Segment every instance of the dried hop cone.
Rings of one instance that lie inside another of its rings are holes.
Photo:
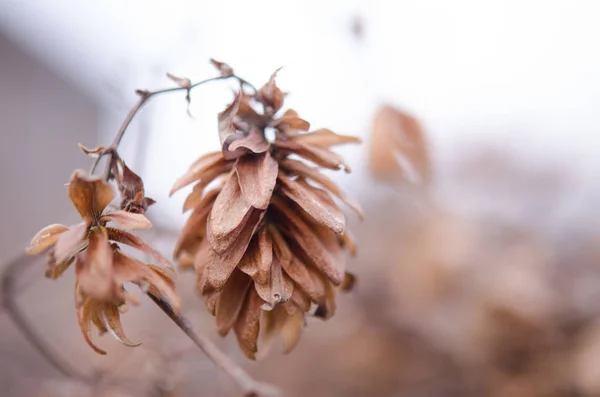
[[[139,285],[143,290],[159,299],[165,299],[175,310],[179,310],[180,300],[175,291],[173,280],[163,268],[152,264],[147,265],[124,254],[116,243],[120,243],[134,247],[151,256],[159,263],[167,268],[171,268],[170,263],[143,240],[123,230],[107,226],[109,222],[116,223],[124,229],[140,229],[149,228],[151,224],[143,213],[134,213],[112,208],[108,205],[115,196],[110,184],[81,170],[76,170],[72,176],[68,185],[68,195],[84,221],[69,227],[57,224],[47,226],[36,234],[26,252],[30,254],[39,254],[49,248],[47,276],[55,280],[74,262],[76,270],[75,300],[79,324],[86,342],[98,353],[107,354],[92,343],[90,335],[90,326],[95,325],[100,334],[108,332],[121,342],[129,346],[137,346],[126,338],[121,326],[120,313],[128,304],[139,304],[138,299],[124,290],[124,284],[130,282]]]
[[[268,83],[254,96],[239,92],[233,102],[217,117],[222,150],[200,157],[176,183],[170,194],[194,182],[193,190],[184,203],[184,211],[193,210],[178,240],[174,255],[181,267],[195,267],[197,275],[197,289],[205,299],[209,312],[216,316],[218,332],[224,336],[233,328],[242,349],[249,358],[254,359],[258,348],[257,342],[261,328],[265,351],[277,334],[282,336],[286,352],[295,347],[305,324],[305,316],[315,306],[315,316],[326,319],[334,315],[336,290],[351,283],[353,277],[345,272],[344,248],[354,253],[355,245],[346,227],[346,218],[332,197],[336,196],[362,216],[361,208],[343,193],[318,167],[351,172],[343,158],[329,150],[334,145],[361,142],[358,138],[340,135],[324,128],[309,133],[309,123],[301,118],[292,110],[288,110],[279,117],[275,117],[282,107],[284,95],[276,85],[274,74]],[[267,128],[276,130],[274,142],[268,142],[264,135]],[[304,160],[314,163],[317,167],[310,166]]]

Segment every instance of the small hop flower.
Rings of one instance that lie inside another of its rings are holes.
[[[274,75],[254,98],[240,92],[218,118],[219,134],[223,150],[200,157],[176,183],[170,194],[194,182],[194,187],[184,204],[184,211],[193,210],[179,238],[174,254],[181,267],[194,267],[197,274],[197,288],[204,297],[208,310],[216,316],[217,328],[222,336],[233,329],[244,353],[253,360],[258,350],[258,339],[261,329],[264,343],[263,349],[267,350],[277,334],[283,338],[286,352],[292,350],[298,342],[305,323],[305,317],[315,305],[314,315],[326,319],[334,315],[336,290],[350,287],[355,280],[345,272],[344,248],[355,253],[354,241],[346,228],[345,216],[331,196],[336,196],[362,216],[361,208],[340,190],[318,167],[351,172],[343,158],[329,149],[335,145],[361,142],[358,138],[336,134],[326,128],[309,132],[310,124],[291,110],[275,117],[283,105],[283,94],[276,85]],[[265,130],[268,126],[276,130],[276,140],[271,143],[265,139]],[[214,181],[220,181],[214,188],[207,190]]]
[[[122,253],[116,243],[120,243],[134,247],[149,255],[162,265],[171,269],[170,263],[146,242],[123,230],[108,226],[107,223],[116,223],[124,229],[142,229],[151,227],[151,223],[143,214],[114,209],[109,206],[115,195],[110,184],[81,170],[77,170],[73,173],[68,186],[69,197],[82,218],[83,222],[68,227],[58,224],[47,226],[35,235],[27,249],[28,254],[39,254],[49,248],[47,276],[56,279],[75,262],[76,282],[75,297],[78,320],[85,339],[94,350],[102,355],[106,353],[93,344],[90,337],[90,328],[92,324],[102,333],[108,331],[116,338],[128,346],[135,346],[124,335],[121,326],[119,309],[127,304],[139,304],[138,300],[124,290],[124,283],[131,282],[137,284],[144,290],[161,299],[166,299],[176,311],[180,308],[180,299],[176,293],[172,279],[162,268],[154,265],[146,265]]]

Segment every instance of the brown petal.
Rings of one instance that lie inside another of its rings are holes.
[[[357,248],[354,237],[350,231],[346,229],[344,233],[341,237],[340,235],[342,246],[345,248],[350,252],[351,256],[356,256],[357,252]]]
[[[85,238],[88,231],[88,225],[85,223],[82,223],[69,227],[69,229],[60,234],[57,241],[53,252],[55,263],[60,264],[68,260],[86,248],[89,242]]]
[[[282,173],[277,176],[282,183],[281,189],[287,196],[293,200],[317,222],[328,228],[338,234],[342,234],[345,229],[345,216],[335,205],[331,205],[314,192],[315,188],[307,184],[297,180],[293,180],[289,178]]]
[[[262,226],[255,234],[250,243],[246,252],[239,263],[238,268],[252,278],[257,284],[265,284],[269,282],[271,278],[270,273],[271,266],[273,259],[273,248],[271,239],[267,232],[267,228]]]
[[[244,131],[249,132],[252,127],[258,128],[262,130],[266,125],[266,118],[262,115],[258,114],[253,108],[250,103],[251,97],[246,94],[241,94],[238,112],[235,117],[235,121],[236,125]]]
[[[70,266],[75,260],[75,256],[73,256],[68,259],[58,264],[54,263],[50,263],[45,273],[45,276],[54,280],[61,276]]]
[[[255,288],[261,299],[265,301],[264,305],[262,307],[263,310],[272,310],[278,303],[288,301],[293,291],[293,283],[284,275],[280,264],[278,260],[274,259],[271,265],[270,278],[268,282],[263,284],[255,283]]]
[[[309,296],[304,292],[302,290],[299,286],[295,285],[293,289],[293,293],[292,293],[290,298],[290,302],[294,303],[301,311],[306,312],[310,311],[311,304],[311,300]]]
[[[283,268],[286,274],[305,291],[314,302],[321,302],[325,294],[325,290],[323,284],[313,270],[308,266],[304,264],[297,258],[294,256],[290,262],[281,262]]]
[[[100,219],[101,222],[115,222],[124,229],[147,229],[153,226],[144,214],[127,212],[123,210],[115,210],[107,213],[103,215]]]
[[[258,350],[257,341],[260,329],[261,306],[263,302],[262,301],[254,289],[250,289],[246,298],[244,306],[235,324],[234,329],[240,346],[245,355],[249,358],[253,360],[255,359],[255,354]]]
[[[284,97],[283,93],[277,86],[275,82],[275,78],[277,74],[280,69],[277,69],[271,76],[268,82],[259,90],[258,95],[259,100],[264,104],[272,109],[272,113],[277,112],[283,105]]]
[[[276,181],[278,172],[278,164],[271,156],[268,151],[261,154],[255,155],[247,155],[239,158],[236,164],[236,170],[241,192],[246,202],[255,208],[266,209],[272,196]]]
[[[324,303],[318,306],[315,312],[315,316],[326,320],[330,318],[335,314],[336,308],[336,299],[335,290],[331,283],[327,282],[325,283],[326,289],[326,298]]]
[[[291,130],[295,130],[294,132],[298,130],[303,131],[308,131],[310,127],[310,123],[305,120],[300,118],[296,116],[285,116],[271,123],[271,127],[276,128],[285,133]]]
[[[228,147],[229,152],[237,153],[236,158],[241,156],[249,150],[254,153],[262,153],[268,150],[270,146],[269,142],[265,138],[263,131],[253,126],[246,135],[238,135],[236,139],[231,141]]]
[[[240,138],[240,134],[237,133],[237,130],[234,124],[234,118],[239,109],[240,98],[241,96],[239,92],[232,103],[223,111],[218,116],[218,124],[219,136],[222,147],[222,151],[223,157],[227,160],[231,160],[240,156],[247,151],[242,148],[235,150],[230,148],[231,143]]]
[[[99,178],[90,175],[86,172],[82,170],[76,170],[71,177],[68,187],[69,196],[74,205],[82,218],[95,220],[99,219],[100,215],[112,200],[115,196],[111,185]]]
[[[215,201],[210,214],[208,226],[211,237],[211,246],[220,253],[224,251],[218,247],[218,242],[226,237],[242,224],[251,208],[242,195],[238,180],[234,175],[231,175],[220,192]]]
[[[343,283],[340,285],[340,289],[345,292],[351,291],[355,286],[357,281],[357,279],[355,275],[349,272],[346,272],[345,275]]]
[[[210,254],[212,250],[207,240],[203,240],[199,245],[197,250],[194,256],[194,267],[197,275],[202,276],[207,266],[210,261]]]
[[[251,278],[246,275],[242,272],[236,269],[232,274],[223,288],[219,296],[216,306],[216,318],[217,328],[220,335],[225,336],[235,323],[241,310],[251,284]]]
[[[227,164],[227,166],[220,169],[214,169],[214,174],[210,174],[206,173],[201,179],[201,181],[196,184],[191,192],[186,199],[183,206],[183,211],[184,213],[191,209],[193,209],[203,205],[204,195],[204,191],[206,187],[218,177],[226,177],[228,172],[231,171],[231,164]],[[222,180],[220,184],[221,186],[217,189],[220,191],[226,180]],[[212,202],[209,204],[212,205]]]
[[[61,234],[69,229],[68,227],[63,225],[57,224],[52,224],[40,230],[32,239],[29,245],[26,249],[26,253],[30,255],[38,254],[42,252],[56,243]]]
[[[286,354],[292,351],[297,345],[300,339],[303,330],[305,325],[304,312],[300,311],[300,310],[291,315],[288,315],[286,321],[285,321],[281,330],[281,336],[283,340],[284,344],[284,353]]]
[[[291,159],[285,159],[280,163],[282,168],[299,176],[311,179],[321,185],[342,200],[347,205],[354,210],[361,220],[364,218],[364,214],[359,204],[357,203],[338,188],[336,184],[328,177],[317,169],[309,166],[300,161]]]
[[[205,301],[207,309],[207,310],[211,315],[215,316],[216,314],[216,306],[218,302],[218,299],[220,295],[220,291],[215,291],[205,296]]]
[[[276,225],[269,223],[268,226],[268,232],[273,242],[273,247],[274,253],[280,262],[284,267],[289,264],[293,260],[293,256],[292,252],[289,247],[284,238],[279,231]]]
[[[108,236],[111,241],[119,242],[133,247],[149,255],[160,264],[170,270],[174,271],[173,267],[169,261],[165,258],[157,251],[153,248],[146,242],[138,237],[131,234],[127,232],[109,227],[107,227]]]
[[[264,319],[262,323],[263,332],[261,337],[262,341],[261,348],[261,354],[266,354],[271,348],[276,337],[281,336],[284,343],[284,352],[289,353],[297,344],[299,340],[305,324],[304,315],[303,311],[297,310],[290,316],[283,306],[277,306],[274,310],[267,312],[263,312]]]
[[[108,331],[103,322],[100,316],[100,310],[103,304],[92,300],[90,306],[91,320],[94,326],[97,328],[99,335],[102,335]]]
[[[229,165],[233,166],[233,164],[224,159],[221,152],[213,152],[206,155],[195,161],[189,168],[187,172],[176,181],[169,194],[172,195],[177,191],[195,181],[202,178],[209,179],[206,175],[212,175],[216,173],[213,177],[213,179],[222,172],[215,173],[217,172],[213,170],[224,169]]]
[[[295,208],[276,196],[277,198],[272,203],[287,220],[286,224],[286,229],[281,231],[288,235],[289,240],[293,242],[299,246],[310,261],[321,271],[330,278],[332,282],[338,285],[343,281],[344,275],[344,263],[336,256],[332,255],[322,241],[323,236],[316,236],[314,228],[307,224],[301,216],[297,214]]]
[[[112,249],[109,243],[107,234],[105,228],[94,228],[90,234],[88,248],[77,256],[76,271],[77,279],[79,287],[83,293],[93,299],[99,301],[107,301],[115,299],[115,283],[113,277],[113,254]]]
[[[328,129],[319,129],[312,132],[304,134],[300,134],[290,138],[296,142],[321,148],[326,149],[336,145],[351,143],[362,143],[361,139],[357,137],[337,134]]]
[[[211,250],[208,262],[204,271],[204,277],[206,277],[206,281],[203,287],[202,293],[206,294],[213,291],[217,291],[221,289],[231,274],[242,258],[259,223],[264,215],[264,211],[253,209],[250,217],[237,239],[230,249],[221,254]]]
[[[179,237],[174,250],[174,257],[178,259],[185,250],[192,254],[195,249],[205,236],[207,227],[207,217],[217,196],[221,190],[221,187],[207,192],[203,199],[196,207],[196,208],[188,219]]]
[[[84,339],[91,348],[97,353],[102,355],[106,355],[105,351],[99,348],[92,342],[90,333],[91,335],[92,316],[91,307],[94,303],[91,299],[87,298],[83,303],[77,305],[77,316],[79,325],[83,335]],[[78,299],[76,296],[76,301]]]
[[[276,140],[273,144],[285,153],[292,153],[304,158],[307,160],[312,162],[319,166],[334,170],[338,170],[342,169],[347,173],[351,172],[351,169],[341,156],[327,149],[314,146],[308,145],[290,140],[286,141]]]
[[[287,109],[282,116],[283,117],[297,117],[299,116],[297,112],[295,110],[291,109]]]
[[[159,299],[164,296],[175,312],[180,311],[181,301],[175,290],[175,284],[171,277],[160,267],[153,265],[146,265],[139,261],[124,254],[119,250],[113,251],[113,260],[115,272],[115,277],[118,284],[123,284],[127,282],[132,282],[146,289],[148,293]]]
[[[124,333],[121,322],[120,318],[120,314],[118,309],[116,305],[110,304],[104,304],[102,309],[100,311],[100,317],[105,327],[112,336],[117,340],[123,344],[130,347],[136,347],[142,344],[132,342],[128,339]]]

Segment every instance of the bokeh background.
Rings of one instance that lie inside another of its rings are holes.
[[[596,0],[514,0],[284,1],[0,0],[0,158],[1,206],[0,267],[22,263],[11,289],[24,317],[60,357],[95,380],[86,384],[64,377],[31,346],[6,313],[0,313],[0,384],[3,396],[236,396],[236,388],[149,301],[123,317],[128,336],[145,344],[133,350],[104,337],[99,342],[110,354],[97,358],[81,338],[74,311],[72,274],[53,282],[43,277],[43,257],[26,262],[22,253],[31,236],[45,224],[77,219],[63,187],[74,168],[89,166],[89,161],[77,148],[78,141],[89,147],[109,142],[135,100],[134,89],[170,87],[166,72],[199,80],[216,74],[208,62],[210,57],[229,63],[242,76],[260,87],[280,65],[278,84],[290,94],[286,102],[314,125],[364,138],[363,146],[341,148],[354,172],[331,176],[365,207],[366,220],[348,218],[359,245],[359,254],[347,266],[360,277],[356,290],[340,298],[337,316],[325,323],[311,318],[299,346],[288,356],[275,352],[253,364],[242,357],[233,338],[219,339],[212,320],[193,290],[193,275],[179,275],[186,311],[194,324],[258,378],[281,386],[291,396],[600,396],[600,223],[596,207],[600,194],[596,170],[600,169],[600,55],[598,48],[600,5]],[[216,115],[231,98],[231,84],[217,83],[193,91],[189,118],[183,93],[155,97],[139,114],[123,142],[123,158],[144,178],[148,195],[159,202],[147,213],[155,226],[146,236],[168,255],[185,217],[180,211],[186,193],[167,197],[172,183],[200,155],[218,148]],[[403,123],[384,128],[373,121],[385,104],[421,125],[408,131]],[[403,166],[391,176],[380,173],[372,163],[391,154]],[[429,178],[417,178],[405,168],[411,152],[432,171]],[[394,138],[397,145],[373,145],[378,134]]]

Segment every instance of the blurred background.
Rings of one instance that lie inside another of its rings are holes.
[[[239,75],[260,87],[280,65],[278,85],[290,94],[285,102],[313,125],[364,138],[364,145],[339,149],[354,170],[351,175],[330,175],[366,209],[365,222],[347,217],[360,249],[347,265],[360,278],[356,290],[340,298],[338,314],[326,323],[311,318],[298,348],[285,356],[276,351],[254,364],[243,358],[233,337],[218,338],[213,321],[193,290],[194,275],[179,275],[186,311],[196,326],[258,378],[281,386],[289,396],[600,396],[600,222],[596,208],[600,193],[596,170],[600,169],[600,55],[598,48],[600,5],[597,1],[524,0],[272,1],[152,1],[0,0],[0,128],[3,140],[0,159],[1,205],[0,267],[23,261],[10,290],[25,319],[61,358],[94,380],[80,383],[61,375],[24,337],[7,314],[0,312],[0,386],[5,396],[236,396],[236,388],[149,301],[123,318],[129,337],[145,343],[133,350],[101,337],[109,356],[97,357],[82,340],[74,313],[72,272],[54,282],[44,278],[44,257],[24,261],[23,248],[43,225],[58,222],[68,224],[78,219],[63,187],[75,167],[87,168],[90,162],[77,148],[78,141],[88,147],[109,143],[136,98],[133,90],[171,87],[166,71],[197,81],[217,74],[207,60],[211,57],[229,63]],[[159,201],[147,214],[155,226],[147,235],[168,257],[185,218],[180,212],[186,193],[168,197],[170,186],[198,156],[219,148],[216,114],[230,101],[232,84],[216,83],[194,90],[188,117],[184,93],[156,96],[137,116],[123,142],[122,156],[145,181],[147,195]]]

